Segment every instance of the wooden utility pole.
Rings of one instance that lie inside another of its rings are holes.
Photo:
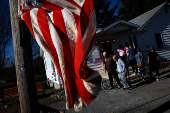
[[[26,25],[24,21],[20,22],[20,24],[19,25],[18,12],[18,0],[9,0],[10,9],[10,13],[12,30],[13,44],[15,59],[16,73],[18,89],[20,105],[21,109],[21,113],[37,113],[41,112],[39,110],[37,95],[35,81],[33,69],[33,65],[32,50],[31,41],[30,32]]]

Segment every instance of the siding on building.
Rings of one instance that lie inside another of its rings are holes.
[[[146,55],[145,56],[145,61],[147,56],[147,51],[150,51],[150,47],[153,46],[154,46],[160,57],[160,61],[165,61],[170,59],[170,8],[168,4],[168,9],[169,13],[165,13],[164,8],[143,28],[147,30],[145,33],[138,35],[136,35],[138,46],[139,47],[141,48],[141,51],[144,51]],[[160,50],[158,50],[157,44],[155,36],[156,33],[161,33],[162,35],[162,39],[164,47],[164,49]]]
[[[93,70],[100,71],[98,70],[103,70],[103,60],[101,54],[101,52],[99,44],[94,44],[94,45],[89,55],[87,63],[88,67],[92,69]]]
[[[115,40],[114,44],[112,40],[112,50],[114,54],[119,55],[118,51],[117,53],[117,49],[118,49],[120,44],[123,46],[125,46],[125,43],[130,43],[129,40],[130,35],[121,37],[118,36],[114,38]]]
[[[46,73],[47,79],[49,78],[50,80],[52,75],[53,69],[51,63],[51,61],[44,53],[44,61]]]
[[[163,61],[170,60],[170,6],[168,5],[167,4],[168,12],[169,13],[165,13],[165,11],[163,7],[158,14],[151,20],[149,22],[143,29],[146,29],[146,32],[142,33],[132,33],[132,36],[135,37],[136,37],[138,46],[141,50],[144,56],[144,61],[147,61],[147,54],[150,50],[151,46],[154,46],[159,55],[160,59],[160,61]],[[119,44],[120,44],[124,46],[126,42],[130,44],[129,37],[131,37],[130,33],[124,36],[120,36],[112,37],[111,36],[107,39],[110,40],[112,43],[112,47],[113,53],[118,55],[117,48],[118,50]],[[157,33],[161,33],[162,37],[162,38],[164,49],[158,49],[155,34]],[[117,40],[113,43],[112,39]]]

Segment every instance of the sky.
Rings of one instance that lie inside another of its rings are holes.
[[[110,8],[113,8],[114,7],[114,5],[118,3],[118,0],[108,0],[108,1],[111,1]],[[118,9],[116,10],[115,15],[117,15],[117,11],[118,11]],[[120,4],[120,3],[119,3]],[[120,6],[120,5],[119,5]]]
[[[8,52],[9,56],[14,56],[14,53],[12,40],[11,38],[10,45],[7,49],[8,49]],[[9,0],[3,0],[3,3],[7,6],[8,6],[9,9]]]
[[[13,58],[14,54],[14,53],[12,40],[11,38],[10,45],[7,49],[8,49],[9,56],[12,56]],[[112,2],[111,3],[110,8],[113,8],[114,6],[118,1],[119,0],[107,0]],[[4,0],[2,1],[6,4],[5,5],[9,6],[9,0]],[[117,14],[117,10],[116,13],[114,14]]]

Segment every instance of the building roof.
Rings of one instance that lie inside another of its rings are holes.
[[[125,21],[121,20],[122,21],[118,21],[111,24],[105,27],[106,28],[98,29],[96,30],[97,36],[106,35],[112,35],[113,37],[113,35],[118,33],[124,31],[130,30],[137,29],[139,26],[130,22]],[[103,34],[104,33],[106,34]]]
[[[158,6],[147,12],[146,12],[143,14],[129,21],[130,22],[136,24],[140,26],[139,30],[140,30],[155,16],[166,4],[170,4],[167,2],[164,3]]]
[[[139,26],[130,22],[125,21],[121,20],[116,22],[115,22],[101,29],[97,29],[96,32],[97,36],[96,40],[101,40],[104,38],[102,37],[109,36],[114,36],[119,35],[125,32],[132,30],[137,29]]]

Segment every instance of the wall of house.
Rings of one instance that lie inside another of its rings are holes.
[[[144,33],[139,35],[136,35],[137,40],[138,44],[138,47],[140,47],[142,52],[143,51],[144,51],[145,59],[146,61],[147,55],[147,51],[150,51],[151,46],[154,46],[159,55],[160,59],[160,61],[163,61],[170,60],[170,6],[168,6],[168,13],[165,13],[164,7],[143,29],[144,29],[148,30]],[[156,40],[155,35],[156,33],[160,33],[162,34],[162,38],[164,47],[164,49],[158,49]],[[135,35],[134,33],[133,35]]]
[[[98,42],[96,45],[95,43],[89,55],[88,59],[87,64],[89,67],[90,68],[93,70],[99,71],[97,70],[103,70],[103,60],[101,54],[101,52],[100,47]]]
[[[126,36],[120,36],[114,37],[111,39],[112,43],[112,49],[114,54],[119,55],[118,51],[117,53],[117,49],[118,49],[120,44],[123,46],[125,46],[125,43],[130,43],[129,40],[130,34]],[[113,38],[115,41],[116,42],[113,42]]]

